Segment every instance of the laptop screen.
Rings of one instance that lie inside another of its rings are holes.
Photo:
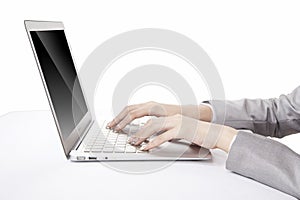
[[[50,30],[48,31],[30,31],[30,33],[34,46],[47,87],[58,123],[60,129],[64,140],[67,138],[88,111],[81,87],[78,80],[76,71],[66,38],[65,34],[63,30]]]

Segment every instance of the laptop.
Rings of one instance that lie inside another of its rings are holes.
[[[119,161],[126,160],[130,161],[143,160],[206,160],[211,159],[211,154],[209,150],[192,144],[184,140],[178,140],[171,142],[167,142],[159,147],[149,151],[141,151],[139,146],[133,146],[128,143],[129,136],[137,131],[143,125],[139,124],[132,124],[126,127],[127,131],[123,131],[116,133],[111,130],[106,128],[106,121],[96,121],[90,111],[82,88],[80,82],[65,34],[64,30],[64,26],[62,22],[43,21],[31,21],[25,20],[25,26],[41,77],[60,138],[66,157],[72,161]]]

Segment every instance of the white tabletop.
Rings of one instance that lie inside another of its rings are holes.
[[[50,111],[27,111],[25,112],[12,112],[0,117],[0,131],[1,135],[0,146],[0,153],[1,157],[0,166],[0,199],[65,199],[93,199],[95,198],[109,200],[110,199],[138,199],[149,200],[166,198],[174,200],[179,199],[252,199],[270,199],[275,200],[294,199],[294,198],[276,190],[252,180],[230,172],[225,169],[226,154],[218,150],[213,151],[213,161],[178,161],[166,168],[153,173],[143,174],[138,175],[123,173],[113,170],[98,162],[88,163],[79,163],[71,162],[65,158],[56,128]]]

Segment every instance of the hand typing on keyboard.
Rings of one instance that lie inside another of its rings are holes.
[[[237,132],[236,130],[230,127],[217,124],[210,123],[212,116],[212,111],[210,107],[204,104],[198,105],[188,105],[186,106],[162,104],[154,102],[142,103],[144,104],[131,105],[124,108],[121,113],[116,116],[111,122],[107,124],[107,128],[119,132],[124,129],[131,122],[135,119],[145,116],[155,116],[156,118],[149,119],[146,124],[130,137],[129,142],[133,145],[140,145],[149,138],[154,135],[156,135],[149,143],[141,148],[143,150],[149,150],[162,144],[163,143],[173,139],[185,139],[193,143],[206,148],[219,148],[227,152],[229,151],[230,144]]]

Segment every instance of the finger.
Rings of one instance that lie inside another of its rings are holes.
[[[165,131],[169,128],[166,125],[166,119],[164,118],[159,118],[155,119],[151,119],[149,120],[148,121],[142,129],[137,132],[134,136],[130,138],[129,142],[134,145],[139,145],[143,142],[148,138],[153,135],[159,132]]]
[[[174,138],[170,140],[168,141],[170,142],[176,142],[182,139],[183,138]]]
[[[139,110],[134,110],[129,112],[115,127],[115,131],[120,131],[122,129],[131,122],[135,119],[142,117],[148,114],[147,113],[144,109],[137,109]]]
[[[135,109],[137,105],[129,105],[131,106],[126,106],[112,121],[107,124],[107,127],[112,128],[113,128],[125,117],[126,117],[129,112]]]
[[[126,116],[128,112],[129,112],[127,107],[125,107],[112,121],[107,124],[107,125],[108,128],[112,128],[116,126],[119,122],[120,121]]]
[[[147,139],[147,138],[156,133],[156,127],[154,123],[155,123],[153,119],[149,119],[146,124],[133,136],[129,139],[129,143],[133,145],[138,145],[140,144]]]
[[[173,129],[169,130],[162,134],[156,137],[146,145],[145,146],[141,148],[141,150],[145,150],[146,151],[154,148],[172,139],[173,137]]]

